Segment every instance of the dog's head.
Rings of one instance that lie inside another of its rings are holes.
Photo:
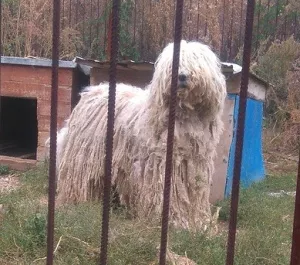
[[[223,104],[226,93],[226,89],[225,78],[221,71],[221,64],[218,58],[212,50],[208,46],[198,42],[188,42],[184,41],[181,41],[178,78],[177,85],[178,104],[182,108],[201,111],[204,108],[209,108],[213,105],[218,108],[218,104]],[[173,50],[174,46],[172,42],[171,44],[167,45],[158,58],[155,64],[155,70],[152,82],[153,83],[152,90],[153,96],[163,104],[169,99],[170,92],[172,73]]]

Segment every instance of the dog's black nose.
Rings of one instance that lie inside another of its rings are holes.
[[[178,79],[180,80],[178,81],[185,82],[187,78],[187,76],[183,74],[179,74]]]

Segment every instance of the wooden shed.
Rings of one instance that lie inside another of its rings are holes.
[[[45,156],[45,140],[49,137],[50,129],[51,84],[52,61],[47,59],[29,58],[7,57],[3,56],[1,59],[0,108],[0,164],[9,166],[16,169],[24,169],[33,165],[38,161],[43,160]],[[58,109],[58,126],[61,126],[63,122],[70,114],[73,106],[77,103],[79,89],[83,86],[88,85],[89,80],[75,62],[65,61],[59,61],[59,68]]]
[[[215,161],[215,170],[211,192],[211,202],[215,202],[230,194],[232,184],[236,131],[241,74],[242,69],[239,65],[227,63],[222,63],[223,72],[226,78],[227,88],[227,97],[223,117],[225,128],[219,145],[217,149],[217,157]],[[249,81],[246,120],[244,149],[243,154],[241,182],[245,188],[255,181],[264,178],[265,173],[262,149],[262,134],[263,106],[265,99],[268,84],[252,73],[251,72]],[[145,87],[149,83],[152,78],[154,68],[154,64],[150,62],[143,62],[123,61],[118,64],[117,81],[141,87]],[[87,60],[80,58],[75,58],[77,63],[90,67],[90,84],[95,85],[108,80],[109,62]]]

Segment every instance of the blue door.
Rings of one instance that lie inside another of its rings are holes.
[[[263,157],[262,140],[263,118],[263,102],[256,100],[248,98],[247,101],[246,117],[245,122],[245,130],[243,152],[242,160],[241,177],[241,187],[247,188],[254,182],[261,180],[265,177],[265,171]],[[234,130],[232,142],[230,150],[228,167],[225,191],[225,197],[229,196],[231,192],[232,186],[234,163],[234,159],[236,143],[236,134],[238,113],[239,103],[239,95],[229,95],[230,97],[235,99],[234,114]]]

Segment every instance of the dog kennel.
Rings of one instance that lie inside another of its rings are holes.
[[[38,161],[44,160],[45,155],[45,140],[49,137],[50,129],[51,86],[52,61],[47,59],[8,57],[2,56],[1,61],[0,119],[0,164],[9,166],[16,169],[22,169],[32,166]],[[59,68],[58,109],[58,126],[61,126],[63,122],[69,115],[73,106],[77,103],[79,89],[89,84],[89,79],[75,62],[63,61],[59,61]]]

